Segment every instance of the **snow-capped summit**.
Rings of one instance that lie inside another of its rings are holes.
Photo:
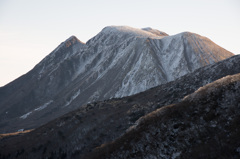
[[[0,88],[0,125],[6,125],[0,128],[0,132],[19,130],[23,128],[32,128],[40,125],[80,106],[85,103],[117,97],[124,97],[144,91],[155,86],[163,84],[176,79],[199,68],[222,60],[229,57],[233,56],[233,54],[220,47],[208,39],[192,33],[181,33],[177,35],[168,36],[164,33],[151,28],[139,29],[126,26],[110,26],[103,29],[101,32],[84,44],[75,37],[71,37],[61,44],[51,53],[46,57],[30,72],[2,88]]]
[[[89,45],[99,45],[99,41],[101,44],[102,45],[109,45],[113,47],[117,47],[114,45],[120,45],[124,42],[130,39],[133,40],[139,39],[140,41],[147,38],[156,39],[161,39],[169,35],[165,33],[157,30],[155,29],[150,29],[146,30],[142,29],[134,28],[127,26],[108,26],[104,28],[97,34],[97,35],[88,41],[87,42],[86,44]]]
[[[134,28],[127,26],[108,26],[103,29],[101,33],[108,34],[113,34],[117,35],[122,34],[131,36],[146,37],[151,37],[166,36],[166,33],[161,34],[157,34],[154,32],[158,32],[162,33],[160,31],[151,29],[147,28],[149,29],[140,29]]]

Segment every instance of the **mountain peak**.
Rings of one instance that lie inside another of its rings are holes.
[[[124,34],[124,35],[126,34],[134,36],[147,37],[153,37],[166,36],[167,34],[151,28],[152,29],[147,28],[149,29],[144,28],[146,29],[140,29],[134,28],[127,26],[107,26],[109,27],[105,27],[102,31],[102,33],[107,34],[113,34],[111,33],[118,34]]]
[[[150,27],[145,27],[147,28],[142,28],[142,30],[146,31],[159,36],[169,36],[167,33],[160,31],[156,29],[154,29]]]
[[[178,36],[187,38],[188,37],[193,37],[207,40],[212,41],[210,39],[204,36],[200,35],[199,34],[187,31],[186,31],[179,33],[175,35],[172,36]]]
[[[84,44],[86,44],[82,42],[75,36],[73,35],[71,36],[66,40],[65,39],[64,43],[66,47],[70,47],[71,45],[76,43],[76,42]]]

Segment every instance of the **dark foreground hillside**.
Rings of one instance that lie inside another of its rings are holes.
[[[130,128],[128,132],[118,139],[109,144],[103,145],[95,149],[93,153],[85,158],[107,159],[105,158],[184,158],[182,159],[191,158],[240,158],[240,126],[240,74],[225,77],[203,87],[202,87],[192,94],[185,97],[180,103],[163,107],[141,118],[136,125]]]

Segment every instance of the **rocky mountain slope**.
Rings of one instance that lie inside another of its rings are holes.
[[[166,83],[206,65],[211,64],[232,56],[233,54],[220,47],[208,39],[194,33],[186,32],[171,36],[168,36],[166,33],[149,28],[139,29],[123,26],[112,26],[105,28],[97,35],[91,39],[85,44],[81,43],[76,37],[71,37],[63,43],[37,65],[30,72],[0,89],[0,132],[10,132],[22,129],[28,129],[35,128],[86,103],[96,101],[112,98],[128,96],[145,90],[158,85]]]
[[[50,54],[46,57],[37,65],[30,71],[26,74],[22,76],[5,86],[0,88],[0,128],[1,132],[9,131],[14,129],[14,125],[11,125],[12,124],[10,120],[17,121],[25,118],[29,115],[35,110],[36,112],[41,110],[53,102],[52,100],[56,94],[57,94],[67,86],[72,80],[72,75],[66,69],[67,64],[68,66],[67,59],[69,58],[77,53],[78,53],[79,49],[84,48],[84,44],[75,37],[71,37],[62,43]],[[13,129],[8,129],[5,127],[10,127],[10,125]]]
[[[81,158],[90,152],[95,148],[103,144],[113,141],[122,136],[131,129],[128,128],[137,124],[136,121],[143,116],[167,105],[181,102],[181,99],[197,90],[198,88],[203,86],[225,76],[240,73],[240,56],[238,55],[217,63],[199,69],[176,80],[159,86],[138,94],[128,97],[97,102],[85,105],[74,111],[50,122],[49,123],[26,134],[21,134],[16,136],[3,138],[0,143],[0,154],[5,157],[13,158],[17,156],[21,158],[39,156],[39,158],[59,158],[63,157],[70,158]],[[188,121],[198,122],[201,114],[195,113],[186,107],[186,112],[190,111],[189,116],[195,118]],[[90,157],[94,157],[96,153],[103,157],[112,153],[117,150],[115,149],[103,154],[96,150]],[[170,115],[169,117],[165,117],[169,120],[171,126],[175,125],[171,118],[175,119],[175,117]],[[211,102],[216,103],[215,99],[210,97],[202,101]],[[228,97],[233,101],[238,99],[237,93],[236,96]],[[225,101],[225,96],[219,96],[219,103],[222,97]],[[204,124],[212,124],[210,120],[205,122]],[[103,148],[102,152],[106,152],[107,148]],[[210,108],[209,113],[214,111]],[[199,125],[197,122],[195,126]],[[226,93],[228,93],[226,88]]]

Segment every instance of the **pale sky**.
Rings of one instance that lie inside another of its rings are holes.
[[[209,38],[217,44],[230,51],[236,54],[240,54],[240,0],[118,0],[59,0],[0,0],[0,86],[4,85],[29,71],[39,62],[62,42],[72,35],[74,35],[80,40],[85,42],[97,34],[105,27],[111,25],[125,25],[137,28],[151,27],[167,33],[171,35],[186,31],[193,32]]]

